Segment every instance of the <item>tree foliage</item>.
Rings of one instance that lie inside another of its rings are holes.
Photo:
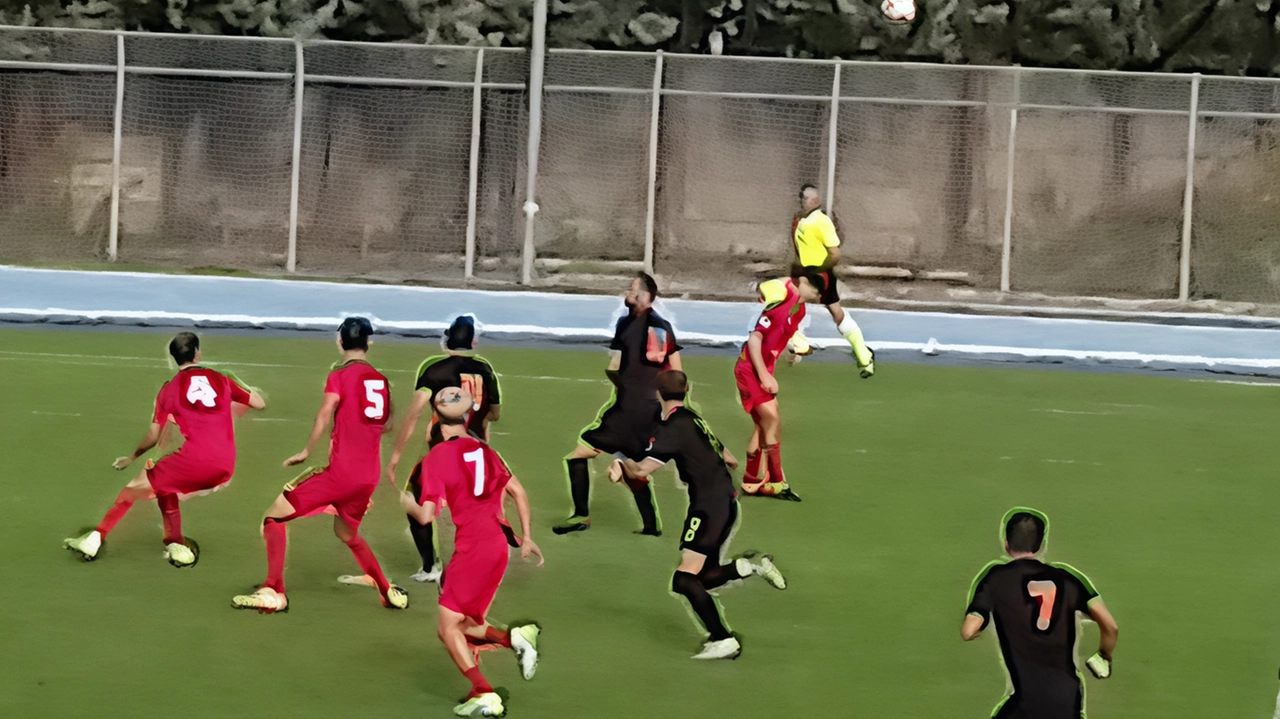
[[[894,26],[882,19],[876,0],[549,0],[548,42],[551,47],[644,49],[742,54],[940,61],[962,63],[1169,71],[1198,70],[1214,73],[1280,75],[1280,0],[921,0],[917,20],[909,26]],[[314,37],[498,46],[528,44],[532,0],[69,0],[0,0],[0,21],[7,24],[223,34]]]

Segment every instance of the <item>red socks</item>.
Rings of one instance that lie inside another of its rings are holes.
[[[485,693],[489,693],[493,692],[493,688],[481,673],[478,666],[474,666],[469,669],[463,671],[464,676],[472,682],[472,689],[468,696],[470,699]]]
[[[380,593],[385,596],[390,586],[367,542],[361,537],[357,535],[346,543],[363,572],[373,578]]]
[[[268,569],[267,578],[263,586],[268,587],[279,593],[284,593],[285,589],[283,578],[285,556],[287,545],[287,531],[284,522],[271,519],[266,519],[263,525],[263,532],[266,548]]]
[[[762,448],[763,452],[766,456],[768,478],[770,482],[778,483],[785,482],[785,478],[782,469],[780,442],[778,444],[766,445]]]
[[[506,648],[511,648],[511,643],[509,631],[499,630],[489,625],[485,631],[485,641],[492,643],[498,644]]]
[[[760,473],[761,467],[761,453],[758,449],[756,452],[747,454],[747,456],[743,479],[747,483],[757,483],[764,480]]]
[[[184,540],[182,532],[179,499],[176,494],[157,495],[157,500],[162,516],[164,531],[164,536],[163,540],[166,545],[174,543],[183,544]]]
[[[120,491],[112,506],[107,512],[96,529],[104,538],[112,530],[131,508],[138,498],[132,490],[125,488]]]

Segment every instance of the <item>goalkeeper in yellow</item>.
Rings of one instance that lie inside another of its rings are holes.
[[[834,268],[840,261],[840,240],[833,222],[821,209],[821,201],[816,186],[804,185],[800,192],[801,209],[793,221],[792,236],[796,252],[796,260],[791,272],[793,279],[806,271],[812,271],[823,275],[827,285],[819,301],[828,309],[840,333],[850,344],[862,378],[870,378],[874,373],[874,352],[867,346],[860,328],[840,305]],[[791,342],[791,348],[797,356],[810,354],[812,350],[803,334],[797,331]],[[762,287],[762,299],[767,305],[783,298],[767,296],[768,288]]]

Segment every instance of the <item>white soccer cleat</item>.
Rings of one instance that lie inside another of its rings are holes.
[[[884,0],[881,5],[881,10],[887,20],[896,24],[903,24],[911,22],[915,19],[917,10],[915,0]]]
[[[736,638],[731,637],[726,639],[717,641],[707,641],[703,646],[703,650],[692,658],[696,660],[735,659],[741,654],[741,646]]]
[[[191,547],[186,544],[174,543],[166,544],[165,551],[165,555],[169,563],[174,566],[180,568],[192,567],[198,561],[198,555]]]
[[[454,714],[461,717],[501,717],[505,715],[506,711],[500,696],[496,693],[490,692],[469,699],[454,708]]]
[[[336,580],[342,584],[372,587],[376,589],[377,585],[374,579],[368,575],[340,575]]]
[[[735,561],[735,566],[739,574],[743,576],[756,575],[761,577],[774,588],[781,590],[786,589],[786,580],[773,563],[773,556],[766,554],[760,556],[758,561],[752,561],[757,555],[753,552],[748,552]]]
[[[534,624],[515,627],[510,630],[511,647],[515,651],[522,675],[525,680],[531,680],[536,673],[538,662],[537,640],[540,633],[540,627]]]
[[[442,573],[442,564],[434,564],[429,572],[424,568],[411,576],[411,580],[421,583],[431,583],[440,584]]]
[[[255,609],[261,613],[266,614],[288,611],[288,601],[285,595],[267,587],[262,587],[251,594],[235,596],[232,600],[232,607],[239,609]]]
[[[65,548],[79,553],[84,561],[94,561],[103,544],[103,540],[101,535],[97,530],[93,530],[80,537],[64,539],[64,544]]]

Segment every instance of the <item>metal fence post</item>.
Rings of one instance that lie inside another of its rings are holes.
[[[1013,102],[1010,111],[1010,122],[1007,149],[1007,171],[1005,200],[1006,200],[1003,228],[1001,266],[1001,292],[1009,292],[1011,287],[1010,271],[1011,265],[1011,249],[1014,191],[1017,126],[1018,122],[1022,68],[1014,68]]]
[[[1180,259],[1179,290],[1179,301],[1186,302],[1189,298],[1189,290],[1191,263],[1191,248],[1194,193],[1194,176],[1199,110],[1199,96],[1201,77],[1200,73],[1195,73],[1192,77],[1187,144],[1186,171],[1183,203],[1183,220]]]
[[[293,140],[291,170],[291,185],[288,244],[287,251],[286,270],[291,273],[296,271],[300,174],[300,163],[302,136],[304,79],[304,54],[302,42],[295,39],[296,66],[295,71],[295,98]]]
[[[120,175],[122,148],[122,121],[125,75],[125,39],[123,34],[117,34],[116,92],[113,125],[113,146],[110,209],[110,219],[108,245],[108,260],[115,263],[118,259],[120,192]]]
[[[840,102],[841,78],[841,62],[836,60],[834,68],[828,131],[827,173],[826,180],[826,196],[825,205],[827,212],[833,212],[834,192],[835,183],[838,130],[838,118]]]
[[[656,189],[661,93],[663,78],[663,52],[659,49],[656,54],[654,75],[652,89],[647,186],[647,196],[644,259],[645,272],[654,273],[654,250]]]
[[[527,285],[531,284],[535,252],[534,243],[535,217],[538,207],[535,201],[535,190],[540,143],[544,78],[546,21],[547,17],[547,0],[535,0],[531,48],[529,90],[529,123],[527,167],[527,200],[523,208],[526,216],[521,283]]]
[[[484,48],[477,50],[473,92],[473,100],[468,184],[468,208],[465,247],[465,277],[468,281],[474,277],[478,187],[479,157],[483,100],[483,90]]]

